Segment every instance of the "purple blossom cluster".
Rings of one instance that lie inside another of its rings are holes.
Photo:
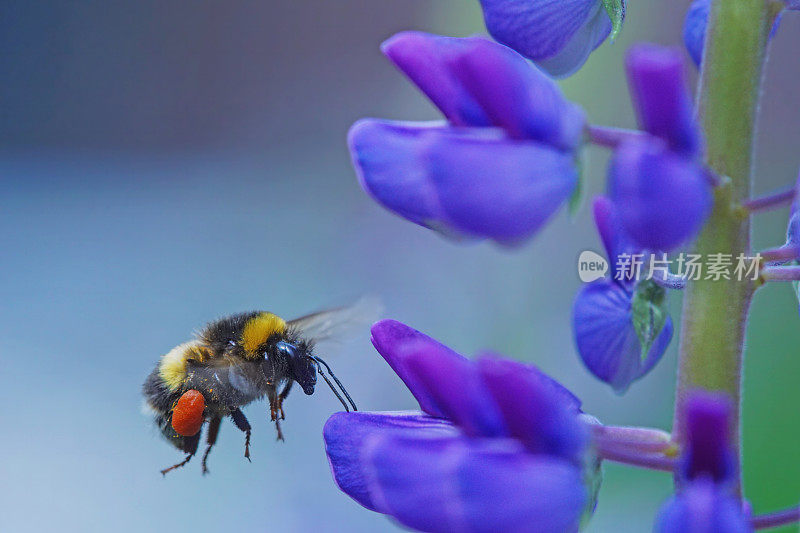
[[[471,361],[437,341],[401,323],[386,319],[372,326],[372,341],[376,349],[407,386],[421,407],[419,412],[343,412],[332,415],[324,428],[326,450],[337,487],[367,509],[391,516],[406,527],[426,532],[535,531],[544,533],[577,531],[596,506],[601,448],[607,452],[609,444],[623,451],[630,436],[624,429],[616,441],[607,437],[609,430],[581,411],[581,401],[567,389],[535,367],[486,353]],[[693,531],[750,532],[748,513],[732,492],[737,473],[729,440],[730,402],[723,396],[697,393],[688,404],[687,445],[675,472],[687,489],[664,504],[658,516],[654,530],[665,533]],[[638,445],[643,449],[649,444],[643,439]]]
[[[625,0],[480,0],[487,27],[494,40],[481,37],[458,38],[402,31],[382,44],[383,53],[442,113],[441,121],[421,122],[362,119],[351,128],[348,143],[360,185],[375,201],[398,216],[454,240],[489,240],[507,247],[521,246],[537,233],[581,190],[580,155],[586,145],[595,144],[612,150],[605,193],[592,200],[595,225],[611,268],[611,276],[588,283],[578,292],[571,312],[575,346],[587,370],[621,394],[651,371],[665,354],[674,332],[666,304],[669,291],[684,288],[688,281],[668,272],[643,279],[619,266],[622,255],[660,255],[686,249],[706,225],[714,205],[714,191],[726,182],[704,164],[705,142],[686,82],[681,50],[641,43],[628,50],[625,64],[631,100],[640,129],[624,130],[592,124],[582,107],[566,99],[552,78],[573,74],[606,39],[618,35],[627,10]],[[471,361],[416,330],[395,321],[382,321],[372,326],[373,345],[416,397],[421,411],[335,413],[325,426],[324,437],[333,475],[340,489],[366,508],[392,517],[404,526],[421,531],[576,531],[591,517],[597,501],[603,459],[674,472],[680,491],[661,508],[654,530],[666,533],[689,531],[731,533],[751,530],[758,522],[737,493],[739,475],[731,428],[732,406],[727,396],[699,391],[682,400],[680,443],[656,429],[608,427],[583,412],[577,397],[535,367],[486,353]],[[760,279],[800,279],[800,219],[797,189],[739,207],[747,213],[794,199],[786,244],[763,253],[771,267]],[[695,63],[701,64],[711,9],[709,0],[696,0],[687,13],[684,42]],[[791,10],[800,8],[795,0],[774,4]]]
[[[576,531],[584,512],[593,508],[593,498],[586,484],[589,436],[587,425],[580,420],[580,402],[572,393],[534,367],[488,354],[471,361],[431,338],[397,321],[383,320],[372,327],[372,343],[417,399],[421,412],[369,412],[337,413],[330,418],[324,429],[326,448],[335,481],[340,489],[368,509],[389,515],[407,527],[430,532],[471,531],[528,531],[533,523],[542,532]]]

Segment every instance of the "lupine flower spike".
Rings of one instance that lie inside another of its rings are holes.
[[[655,521],[656,532],[741,533],[800,520],[800,507],[753,517],[743,495],[738,439],[740,386],[747,310],[755,290],[768,281],[792,281],[800,298],[800,186],[748,200],[761,77],[769,42],[784,12],[800,10],[800,0],[730,1],[694,0],[686,15],[683,42],[702,72],[696,98],[687,85],[682,49],[638,43],[627,52],[625,71],[638,130],[592,124],[581,107],[566,99],[552,78],[573,75],[605,40],[618,36],[626,13],[626,0],[479,0],[491,39],[481,37],[457,38],[402,31],[382,44],[383,53],[441,111],[442,121],[418,122],[364,119],[350,128],[349,148],[360,186],[382,206],[402,218],[454,240],[486,240],[506,246],[521,246],[542,230],[566,203],[573,209],[582,189],[578,160],[589,143],[611,151],[604,191],[592,203],[594,219],[608,263],[576,293],[571,316],[575,348],[587,371],[621,395],[649,373],[665,355],[674,331],[667,304],[668,291],[685,288],[674,435],[655,429],[607,426],[583,411],[579,398],[535,367],[489,354],[470,360],[421,333],[393,320],[373,325],[372,343],[418,401],[420,411],[336,413],[326,424],[323,435],[333,477],[340,489],[367,509],[387,515],[406,528],[431,532],[576,532],[590,519],[596,506],[603,460],[673,473],[677,493],[663,505]],[[791,205],[785,243],[751,259],[757,268],[751,277],[735,279],[735,271],[709,273],[713,256],[739,263],[751,252],[749,218],[756,213]],[[703,269],[688,273],[689,255]]]
[[[630,51],[627,61],[629,85],[641,127],[650,135],[624,142],[615,153],[609,169],[609,196],[617,207],[621,223],[627,233],[640,247],[654,251],[671,251],[692,239],[705,221],[711,209],[711,187],[705,168],[699,160],[702,144],[701,136],[693,115],[691,100],[684,82],[683,63],[677,50],[650,45],[639,45]]]

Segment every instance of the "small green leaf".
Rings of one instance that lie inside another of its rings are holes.
[[[585,161],[586,155],[578,155],[575,160],[575,164],[577,169],[577,183],[568,201],[568,211],[570,218],[574,218],[577,214],[583,204],[585,188],[585,170],[587,166]],[[584,149],[583,154],[587,153]]]
[[[603,0],[603,4],[608,15],[612,23],[612,31],[610,37],[613,43],[621,31],[626,12],[626,0]]]
[[[589,496],[582,515],[579,529],[582,530],[587,527],[594,513],[603,479],[602,462],[595,452],[589,452],[584,459],[583,472],[583,480]]]
[[[651,280],[643,280],[637,284],[632,301],[632,317],[635,330],[641,346],[641,352],[640,356],[643,361],[646,357],[652,345],[665,325],[668,314],[666,307],[666,291]]]

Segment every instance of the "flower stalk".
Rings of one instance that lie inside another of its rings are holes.
[[[677,464],[677,459],[666,456],[662,454],[652,453],[649,454],[616,447],[604,444],[599,444],[595,446],[595,450],[599,457],[606,460],[632,466],[654,470],[668,472],[674,472]]]
[[[760,254],[764,262],[785,262],[795,260],[800,254],[800,247],[789,244],[761,251]]]
[[[642,139],[645,135],[642,131],[622,128],[600,126],[596,125],[591,125],[587,127],[586,134],[589,141],[596,145],[613,149],[616,148],[624,142],[630,140]]]
[[[796,198],[796,189],[793,185],[791,188],[765,196],[748,200],[742,203],[742,207],[751,213],[767,211],[788,205]]]
[[[672,453],[674,446],[670,434],[657,429],[638,427],[616,426],[607,426],[594,423],[591,427],[593,440],[598,445],[617,448],[621,448],[646,453]]]
[[[800,521],[800,507],[795,506],[781,511],[755,516],[752,518],[751,523],[754,529],[765,529],[778,527]]]
[[[715,190],[713,211],[696,242],[697,253],[705,255],[716,253],[748,253],[750,248],[750,222],[737,206],[750,196],[754,144],[759,94],[772,14],[768,3],[763,0],[713,0],[701,73],[698,109],[706,140],[706,164],[718,174],[730,179]],[[726,392],[736,404],[730,425],[731,439],[739,455],[741,386],[743,343],[747,314],[754,288],[752,282],[732,280],[717,281],[696,281],[689,284],[684,301],[673,434],[679,444],[685,439],[685,404],[691,391],[697,389]]]
[[[761,279],[767,282],[783,282],[800,281],[800,266],[778,266],[774,267],[768,267],[762,270]]]

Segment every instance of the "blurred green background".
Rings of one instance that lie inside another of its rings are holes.
[[[427,102],[379,53],[378,44],[398,30],[417,29],[462,36],[485,31],[476,0],[359,0],[270,2],[150,1],[131,2],[4,2],[0,26],[0,228],[0,357],[3,385],[0,389],[0,531],[206,531],[230,529],[266,531],[391,531],[397,527],[381,516],[365,511],[334,488],[323,450],[320,428],[338,404],[323,387],[311,398],[294,393],[286,404],[285,443],[276,443],[263,403],[245,409],[254,427],[252,465],[242,458],[242,436],[226,423],[210,460],[211,475],[203,479],[195,462],[163,479],[157,471],[179,459],[140,412],[139,385],[160,356],[205,322],[226,313],[261,307],[289,317],[372,294],[382,297],[389,317],[400,319],[469,355],[487,347],[539,365],[582,397],[586,411],[609,423],[670,427],[676,361],[675,342],[657,369],[620,398],[585,372],[573,348],[569,323],[571,301],[580,284],[575,267],[580,250],[601,250],[587,208],[572,222],[562,212],[538,238],[517,251],[501,250],[489,244],[458,246],[384,212],[358,188],[345,147],[346,130],[360,116],[421,120],[438,116]],[[800,493],[800,388],[800,319],[790,285],[761,290],[751,310],[745,378],[744,443],[746,493],[758,513],[796,504]],[[562,84],[568,96],[582,104],[596,124],[634,126],[623,70],[624,50],[640,40],[679,45],[685,1],[638,0],[629,4],[627,24],[617,43],[603,45],[579,73]],[[800,113],[796,88],[800,79],[800,16],[786,16],[774,44],[765,78],[755,190],[766,193],[797,178]],[[671,492],[670,476],[609,465],[591,531],[649,531],[658,506]],[[331,355],[331,362],[363,410],[413,409],[414,400],[370,345],[365,335]],[[757,248],[782,243],[786,212],[759,216],[754,228]],[[602,191],[607,153],[590,148],[589,191]],[[680,296],[670,302],[677,317]]]

